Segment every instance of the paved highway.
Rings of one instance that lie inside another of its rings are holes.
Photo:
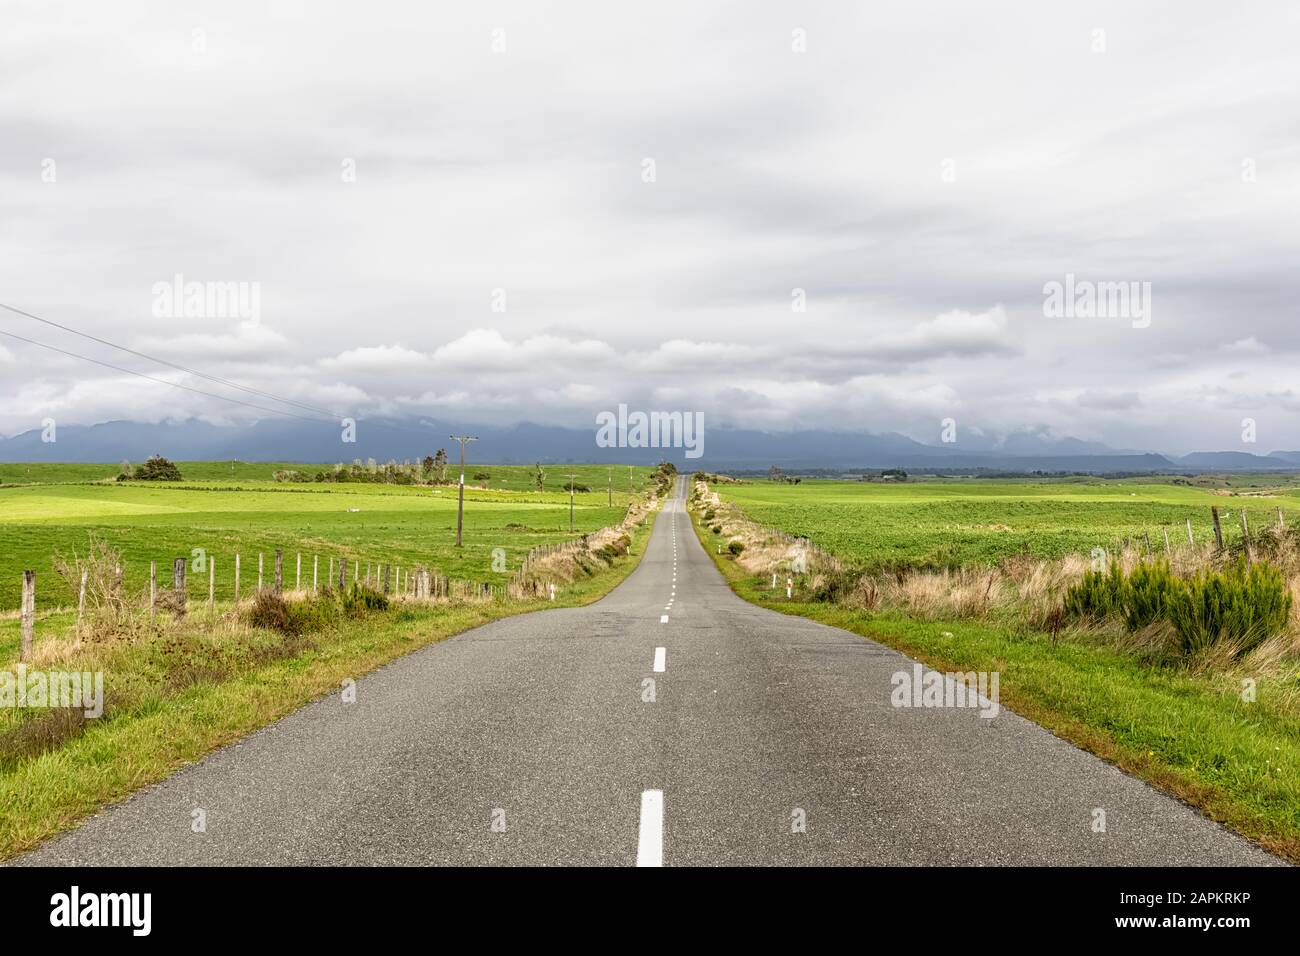
[[[909,659],[850,633],[751,606],[732,594],[695,538],[684,507],[685,478],[658,518],[641,566],[607,598],[587,608],[550,610],[496,622],[406,656],[356,681],[356,702],[325,698],[115,806],[16,862],[42,864],[581,864],[585,865],[926,864],[1260,864],[1280,861],[1177,802],[1004,709],[990,720],[974,709],[893,707],[892,676],[913,669]],[[1105,832],[1093,832],[1097,809],[1105,812]],[[191,825],[201,809],[206,831]]]

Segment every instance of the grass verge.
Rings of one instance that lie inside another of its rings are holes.
[[[1116,652],[1113,648],[1059,642],[1046,633],[1021,633],[967,620],[920,620],[898,611],[873,612],[824,603],[785,600],[783,584],[776,592],[768,587],[769,581],[746,572],[727,554],[714,553],[719,538],[692,516],[696,534],[735,593],[756,605],[842,628],[896,649],[940,671],[999,671],[1001,704],[1061,737],[1159,788],[1289,861],[1300,863],[1300,722],[1288,706],[1269,706],[1269,686],[1261,682],[1256,703],[1245,703],[1236,684],[1176,667],[1151,667]],[[1271,688],[1281,696],[1295,688]]]
[[[610,592],[638,565],[654,522],[647,520],[635,529],[628,555],[613,560],[610,566],[565,587],[554,602],[541,600],[425,606],[400,604],[392,611],[368,615],[316,636],[308,650],[255,667],[229,680],[198,679],[177,693],[158,692],[131,709],[87,723],[85,730],[55,748],[0,768],[0,859],[8,859],[69,828],[104,805],[121,800],[139,788],[160,781],[173,772],[339,688],[344,678],[355,678],[401,656],[492,620],[549,608],[590,604]]]

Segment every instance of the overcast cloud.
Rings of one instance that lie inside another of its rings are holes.
[[[1300,449],[1300,56],[1300,7],[1293,2],[955,3],[371,3],[4,2],[0,35],[0,301],[175,362],[346,415],[411,414],[475,423],[537,422],[593,427],[596,412],[617,406],[702,410],[709,425],[899,431],[932,443],[949,416],[972,435],[1030,430],[1157,451]],[[189,417],[240,423],[257,414],[0,337],[0,435],[61,423]],[[1045,317],[1043,286],[1070,273],[1084,280],[1151,282],[1151,320]],[[156,316],[155,283],[186,280],[259,283],[261,318]],[[0,329],[181,383],[204,383],[6,312]],[[1241,444],[1245,417],[1257,420],[1258,445]]]

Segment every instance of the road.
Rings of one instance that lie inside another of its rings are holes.
[[[1175,801],[1004,709],[990,720],[974,709],[893,707],[891,677],[913,669],[909,658],[853,634],[752,606],[732,594],[690,529],[683,478],[656,523],[641,565],[606,599],[584,608],[550,610],[495,622],[397,660],[357,681],[355,702],[324,698],[88,820],[16,862],[51,865],[235,864],[924,865],[1044,864],[1055,865],[1267,864],[1281,862]],[[1093,832],[1097,809],[1105,812],[1105,832]],[[196,810],[203,812],[205,832],[195,832]]]

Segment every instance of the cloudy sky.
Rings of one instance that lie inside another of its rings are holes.
[[[318,2],[7,2],[0,38],[0,302],[161,358],[342,415],[427,415],[471,425],[525,420],[589,427],[600,409],[699,409],[709,423],[782,430],[814,425],[939,440],[942,419],[954,418],[961,438],[1033,429],[1131,448],[1267,450],[1300,446],[1300,7],[1293,2],[899,3]],[[61,423],[196,416],[236,424],[262,413],[156,384],[0,335],[0,435]],[[1045,315],[1043,286],[1071,274],[1083,282],[1150,282],[1149,324],[1120,316]],[[167,313],[156,287],[181,275],[186,282],[243,282],[260,294],[259,315]],[[0,330],[205,390],[212,384],[1,310]],[[1258,444],[1242,444],[1242,419],[1256,420]]]

